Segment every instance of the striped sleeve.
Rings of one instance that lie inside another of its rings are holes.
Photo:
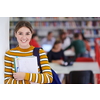
[[[45,52],[43,52],[45,51],[41,49],[39,50],[40,62],[42,70],[42,73],[26,73],[25,78],[25,80],[29,80],[30,82],[41,83],[39,84],[51,83],[53,80],[52,72],[50,67],[49,64],[47,56]],[[40,72],[40,69],[39,70]]]
[[[4,84],[30,84],[29,81],[21,80],[19,81],[13,78],[13,73],[15,72],[14,69],[13,59],[11,55],[10,57],[10,55],[6,53],[4,59],[4,66],[5,64],[4,71]]]

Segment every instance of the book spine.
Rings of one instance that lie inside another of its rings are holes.
[[[14,67],[16,73],[16,58],[14,58]]]
[[[15,72],[18,72],[18,64],[17,63],[18,57],[14,58],[14,64]]]

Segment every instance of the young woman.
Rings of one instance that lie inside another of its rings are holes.
[[[66,31],[62,30],[61,30],[59,34],[59,39],[61,40],[62,44],[62,48],[63,50],[68,47],[71,43],[71,41],[69,37],[68,38],[68,33]]]
[[[50,50],[47,54],[49,62],[55,63],[63,65],[65,60],[66,60],[64,55],[64,51],[62,49],[62,42],[60,40],[56,40],[53,46],[52,50]],[[64,75],[65,74],[58,74],[58,76],[61,82],[63,81]]]
[[[32,82],[43,84],[46,83],[51,83],[53,79],[52,76],[51,68],[50,68],[48,60],[46,55],[44,51],[45,50],[40,49],[39,51],[40,59],[40,63],[42,67],[42,73],[40,73],[40,69],[38,67],[38,73],[29,73],[19,72],[15,72],[14,65],[14,58],[15,56],[24,57],[29,56],[33,56],[33,49],[36,48],[32,46],[31,47],[29,43],[31,39],[33,32],[33,31],[32,27],[30,23],[26,21],[20,21],[16,26],[14,32],[18,42],[18,47],[11,49],[5,53],[5,66],[4,71],[5,69],[4,76],[4,83],[7,84],[30,84]]]

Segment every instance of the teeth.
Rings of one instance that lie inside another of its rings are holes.
[[[26,40],[21,40],[22,42],[26,42]]]

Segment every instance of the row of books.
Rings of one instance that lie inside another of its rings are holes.
[[[92,33],[95,37],[95,35],[100,35],[100,30],[95,29],[93,30],[84,30],[84,33],[87,34],[91,35]]]
[[[96,19],[100,19],[100,17],[10,17],[10,20],[67,20],[65,19],[70,20],[85,20],[86,19],[91,20]]]
[[[32,26],[35,27],[52,27],[50,26],[54,27],[58,27],[61,26],[69,28],[72,27],[72,28],[83,27],[83,28],[86,27],[92,28],[95,27],[100,27],[100,21],[81,21],[83,22],[79,21],[74,22],[76,21],[67,22],[69,21],[60,21],[46,22],[41,22],[37,21],[35,22],[31,22]],[[16,22],[10,22],[10,25],[11,27],[16,25],[18,23]]]
[[[100,36],[100,29],[91,29],[93,30],[87,29],[81,29],[83,30],[79,29],[74,29],[76,30],[67,30],[69,34],[78,33],[82,33],[89,37],[93,36],[92,37],[94,36],[95,39],[95,36]],[[10,29],[10,37],[14,37],[14,30],[12,29]],[[46,36],[45,33],[40,32],[42,33],[42,36]],[[38,30],[37,33],[38,35]],[[52,31],[52,30],[51,29],[51,31]],[[58,33],[57,34],[58,36]]]
[[[86,35],[84,36],[91,36],[89,37],[93,36],[92,37],[94,36],[95,39],[95,36],[100,36],[100,29],[98,30],[99,29],[95,29],[91,30],[87,29],[80,30],[76,29],[77,30],[67,30],[69,34],[78,33],[82,33]]]

